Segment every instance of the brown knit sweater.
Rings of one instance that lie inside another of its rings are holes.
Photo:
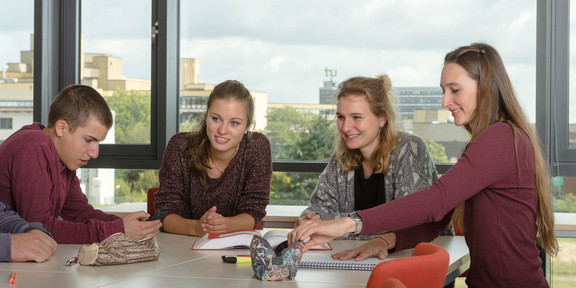
[[[244,136],[240,144],[237,152],[220,178],[214,179],[207,177],[207,186],[201,186],[198,176],[191,175],[185,156],[185,151],[190,133],[184,132],[173,135],[166,148],[159,173],[160,189],[155,195],[155,200],[154,204],[156,211],[165,210],[172,214],[176,214],[188,219],[200,219],[208,209],[217,205],[217,212],[225,217],[229,217],[244,213],[251,215],[255,221],[255,227],[262,220],[266,213],[265,209],[269,202],[270,186],[272,174],[272,165],[270,144],[267,138],[261,133],[253,132],[251,137]]]

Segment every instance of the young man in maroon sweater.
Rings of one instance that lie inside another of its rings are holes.
[[[56,97],[50,107],[47,126],[37,123],[25,126],[13,134],[0,145],[0,201],[5,201],[27,221],[43,223],[51,232],[55,240],[60,244],[71,243],[80,244],[100,242],[112,234],[120,232],[132,237],[148,236],[153,237],[161,226],[160,220],[144,222],[149,216],[144,211],[132,213],[122,218],[94,209],[88,202],[81,189],[79,180],[76,175],[76,170],[86,164],[88,160],[98,157],[100,141],[104,140],[113,123],[112,114],[104,98],[92,87],[81,85],[72,85],[63,89]]]

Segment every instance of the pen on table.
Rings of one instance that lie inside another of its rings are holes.
[[[237,255],[233,256],[222,256],[222,258],[223,262],[228,263],[251,263],[251,259],[250,255]]]
[[[17,272],[12,272],[9,279],[9,284],[11,284],[15,285],[17,282]]]

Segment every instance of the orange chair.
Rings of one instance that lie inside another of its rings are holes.
[[[388,278],[384,280],[381,285],[380,288],[407,288],[401,281],[395,278]]]
[[[382,262],[373,269],[367,284],[367,288],[394,287],[403,287],[401,286],[382,286],[385,279],[394,278],[398,280],[407,288],[443,288],[445,281],[449,263],[449,253],[442,247],[431,243],[423,242],[416,246],[411,257],[394,259],[389,261]]]
[[[151,215],[152,215],[155,213],[154,202],[155,193],[157,192],[159,188],[157,187],[152,187],[151,189],[150,187],[147,193],[147,213]]]

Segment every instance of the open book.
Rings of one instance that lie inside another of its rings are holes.
[[[332,259],[330,253],[304,253],[298,268],[315,269],[325,269],[348,270],[362,270],[369,271],[373,270],[376,265],[380,263],[385,261],[392,260],[392,258],[388,258],[384,260],[381,260],[377,258],[367,258],[362,261],[357,261],[353,258],[348,260],[336,260]]]
[[[249,245],[255,235],[259,235],[268,241],[270,245],[274,248],[281,243],[287,240],[287,235],[291,230],[240,230],[242,231],[237,231],[225,233],[210,233],[206,234],[195,242],[191,250],[216,250],[239,249],[250,249]],[[311,250],[332,250],[329,244],[323,244],[312,247]]]

